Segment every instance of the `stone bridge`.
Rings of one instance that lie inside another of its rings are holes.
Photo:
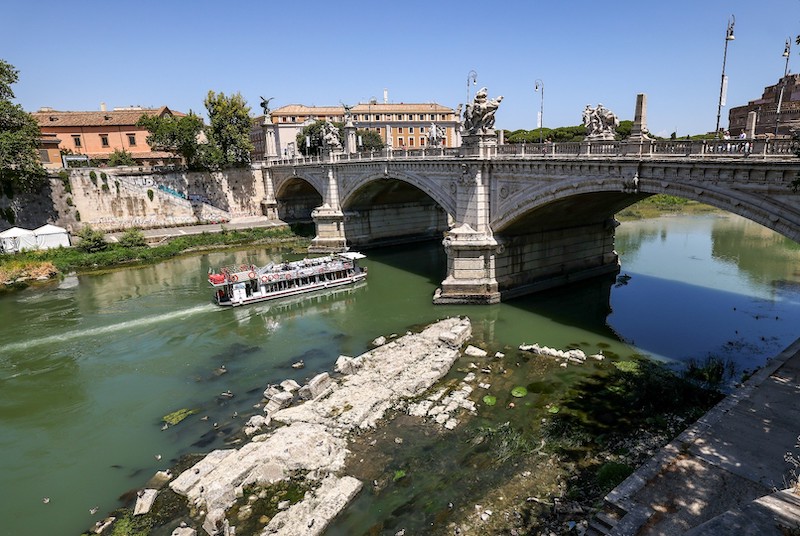
[[[596,142],[536,145],[498,145],[496,138],[482,136],[455,149],[391,150],[371,153],[329,154],[319,158],[272,159],[263,165],[266,211],[284,219],[313,219],[317,230],[310,251],[323,252],[442,237],[448,260],[446,277],[434,297],[434,303],[494,303],[507,298],[618,271],[619,261],[614,247],[615,213],[651,195],[663,193],[697,201],[737,214],[800,242],[800,195],[790,187],[800,168],[789,141],[752,140]]]

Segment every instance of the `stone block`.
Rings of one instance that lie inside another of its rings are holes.
[[[310,390],[311,398],[313,399],[319,396],[333,383],[327,371],[319,374],[313,378],[309,381],[308,386]]]
[[[264,411],[268,414],[271,414],[290,405],[294,398],[293,392],[282,391],[272,397],[266,406]]]
[[[301,386],[294,380],[289,379],[283,381],[280,385],[283,390],[289,392],[294,392],[300,389]]]
[[[158,493],[158,491],[154,489],[145,489],[138,492],[138,495],[134,510],[134,516],[148,513],[152,507]]]

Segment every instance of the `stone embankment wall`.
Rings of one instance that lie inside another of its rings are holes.
[[[144,171],[139,168],[122,167],[118,168],[91,169],[83,168],[68,170],[69,178],[52,177],[41,191],[35,194],[9,194],[4,191],[0,197],[0,231],[15,225],[33,229],[47,223],[53,223],[74,232],[84,225],[107,231],[119,230],[133,227],[146,228],[226,221],[239,217],[262,215],[261,203],[265,195],[261,169],[233,169],[220,172],[166,172]]]

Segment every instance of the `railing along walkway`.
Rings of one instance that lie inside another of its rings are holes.
[[[616,157],[653,158],[674,157],[707,159],[738,158],[764,158],[787,159],[795,158],[796,143],[792,140],[734,139],[721,140],[672,140],[635,142],[627,141],[605,141],[528,144],[501,144],[484,150],[484,158],[512,158],[529,159],[552,158],[600,158]],[[265,162],[270,166],[295,166],[355,162],[395,160],[449,160],[459,158],[468,158],[476,155],[462,147],[440,148],[395,149],[387,148],[377,151],[365,151],[353,153],[338,153],[310,156],[280,157],[270,158]]]

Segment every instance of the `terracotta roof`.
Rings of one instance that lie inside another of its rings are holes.
[[[69,111],[41,110],[31,114],[37,121],[40,127],[71,127],[94,126],[126,126],[135,125],[142,115],[158,115],[171,114],[178,117],[186,115],[172,110],[165,106],[155,109],[133,109],[102,111]]]
[[[355,105],[350,112],[355,113],[454,113],[454,109],[435,103],[378,103],[374,104],[364,103],[360,103]],[[270,112],[274,115],[315,115],[326,116],[343,115],[344,111],[343,106],[308,106],[300,104],[290,104],[275,109]]]

